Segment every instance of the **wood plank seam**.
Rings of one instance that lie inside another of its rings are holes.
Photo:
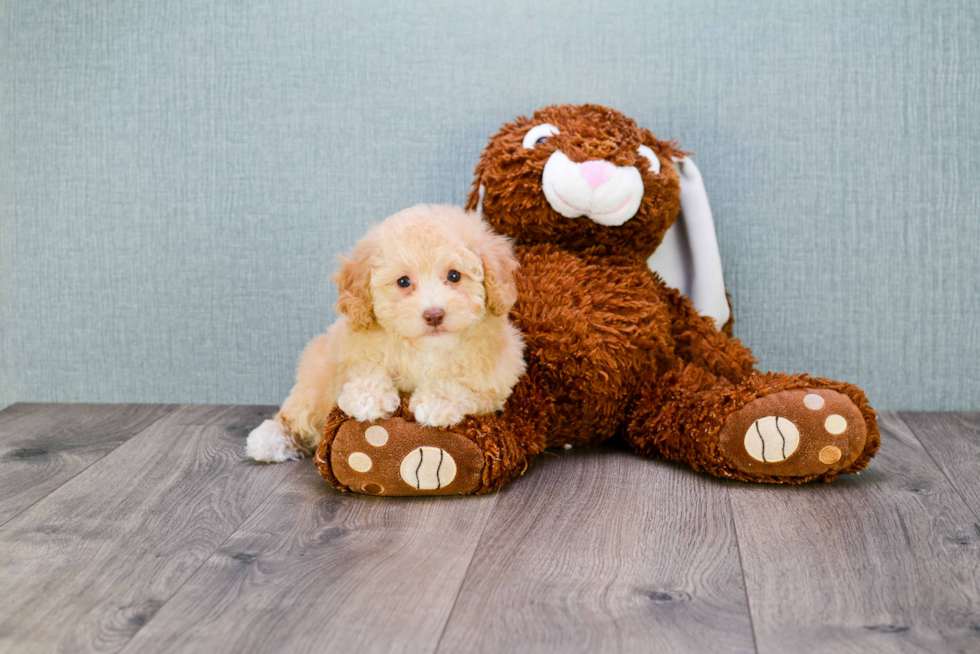
[[[454,598],[452,607],[448,613],[439,637],[433,650],[433,654],[439,651],[443,638],[455,612],[457,603],[461,592],[469,575],[478,550],[486,534],[486,530],[497,507],[500,492],[499,491],[494,494],[493,504],[487,514],[485,522],[481,530],[480,536],[475,541],[466,570],[461,579]]]
[[[239,530],[269,499],[280,486],[300,471],[301,467],[294,464],[294,470],[285,476],[276,486],[272,488],[264,499],[238,524],[232,532],[205,557],[203,557],[200,564],[161,604],[159,608],[150,619],[145,622],[140,628],[136,630],[119,650],[123,651],[137,635],[157,618],[164,606],[172,600],[191,579],[193,579],[217,551],[227,543]]]
[[[896,412],[893,414],[905,425],[909,432],[920,445],[927,455],[947,480],[950,485],[961,498],[969,509],[980,519],[980,507],[976,506],[962,491],[960,487],[950,475],[947,467],[933,455],[931,450],[926,446],[926,442],[921,439],[908,421],[906,421],[902,413]]]
[[[743,574],[737,556],[726,483],[676,464],[647,461],[621,448],[578,449],[556,453],[508,488],[503,489],[441,639],[438,652],[558,651],[581,652],[718,651],[756,652],[744,596]]]
[[[753,638],[753,646],[757,654],[759,653],[758,642],[752,612],[752,608],[750,599],[742,556],[741,547],[741,542],[737,522],[735,519],[735,508],[732,501],[731,490],[732,480],[728,480],[726,486],[726,493],[732,518],[732,528],[735,541],[739,564],[739,568],[742,576],[742,585],[746,603],[746,607],[749,623]]]
[[[141,430],[134,433],[98,458],[94,460],[63,481],[60,485],[52,489],[47,493],[39,497],[33,502],[14,514],[0,521],[0,527],[32,508],[40,502],[81,474],[113,452],[119,447],[130,440],[139,436],[147,430],[151,428],[164,418],[168,416],[180,407],[177,403],[166,407],[164,413],[151,423],[147,425]],[[16,407],[21,405],[30,404],[18,402],[6,408]]]
[[[36,651],[116,650],[119,643],[127,643],[186,577],[197,569],[201,554],[210,552],[241,524],[242,517],[266,499],[269,491],[292,472],[292,466],[255,466],[243,475],[246,462],[242,448],[248,428],[275,411],[274,407],[182,406],[114,449],[110,454],[0,530],[0,626],[0,651],[12,645]],[[60,601],[48,586],[56,587],[74,601]],[[59,629],[46,628],[58,622]]]
[[[312,465],[300,465],[297,473],[291,475],[210,559],[186,586],[162,608],[152,623],[127,644],[120,654],[165,651],[187,651],[242,653],[252,651],[345,652],[433,651],[472,556],[477,541],[482,532],[495,498],[379,498],[335,491],[325,484]]]

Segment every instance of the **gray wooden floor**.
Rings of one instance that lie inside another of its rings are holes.
[[[0,412],[0,651],[406,652],[660,652],[980,652],[980,414],[884,414],[882,451],[865,473],[828,484],[793,487],[756,486],[699,475],[679,466],[640,459],[615,448],[550,452],[499,494],[479,497],[403,499],[340,494],[324,484],[309,461],[275,465],[254,465],[242,456],[247,431],[274,412],[274,407],[19,404]]]

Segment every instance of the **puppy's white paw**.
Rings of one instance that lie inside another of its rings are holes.
[[[337,404],[343,412],[359,421],[371,421],[386,418],[397,409],[401,401],[397,391],[375,379],[365,378],[354,380],[345,384],[337,399]]]
[[[414,415],[417,422],[425,426],[442,427],[454,425],[460,422],[464,416],[469,412],[465,406],[458,401],[433,393],[416,393],[412,397],[408,406]]]
[[[286,427],[280,423],[273,420],[265,420],[247,436],[246,453],[248,457],[261,462],[279,462],[302,459],[304,455],[296,446],[294,438]]]

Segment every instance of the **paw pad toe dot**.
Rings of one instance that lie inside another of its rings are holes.
[[[819,453],[819,460],[825,464],[833,464],[840,460],[842,454],[840,449],[835,446],[825,446]]]
[[[804,403],[806,407],[812,410],[820,410],[824,405],[824,398],[817,394],[813,393],[809,393],[804,398]]]
[[[840,414],[832,414],[826,418],[824,425],[827,432],[835,435],[843,433],[847,428],[847,422]]]
[[[369,444],[375,447],[383,447],[387,442],[389,437],[385,428],[378,425],[374,425],[369,427],[368,427],[365,433],[365,438]]]
[[[358,472],[366,472],[370,470],[372,466],[372,460],[368,455],[361,452],[354,452],[349,456],[348,461],[349,466],[354,470]]]

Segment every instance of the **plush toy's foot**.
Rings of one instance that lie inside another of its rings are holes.
[[[828,389],[808,388],[780,391],[754,399],[727,418],[719,433],[719,453],[736,469],[750,478],[766,477],[787,478],[832,477],[847,470],[865,450],[867,439],[867,427],[861,411],[848,395]]]
[[[335,478],[338,486],[355,492],[389,496],[472,494],[480,488],[485,456],[474,442],[455,432],[423,426],[398,417],[368,423],[348,420],[341,424],[329,446],[329,455],[322,443],[315,460],[325,478],[332,481],[323,468],[329,466],[328,474]]]
[[[515,388],[502,414],[466,415],[459,424],[446,428],[425,427],[415,422],[407,397],[389,419],[358,423],[337,407],[329,414],[314,460],[323,479],[340,490],[386,496],[476,494],[492,492],[525,471],[531,459],[546,446],[545,434],[553,408],[550,398],[541,391],[532,368]]]

